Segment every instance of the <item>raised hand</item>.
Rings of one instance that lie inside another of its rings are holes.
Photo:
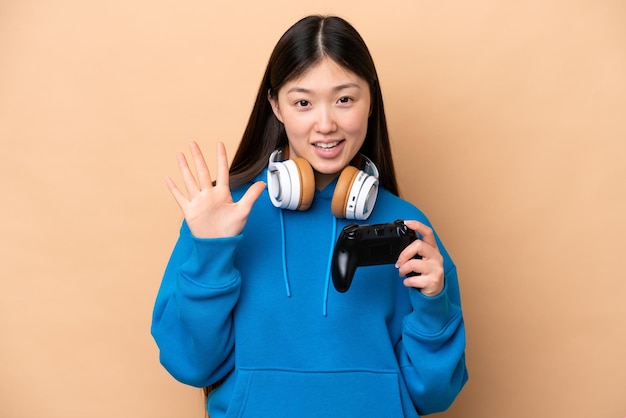
[[[243,229],[253,205],[265,188],[265,183],[259,182],[252,185],[238,202],[234,202],[230,191],[228,162],[225,147],[221,141],[217,143],[217,177],[214,185],[205,160],[199,146],[196,142],[191,142],[189,146],[195,169],[195,175],[191,169],[184,154],[180,152],[177,157],[179,167],[187,193],[185,196],[170,177],[166,177],[166,183],[171,193],[181,209],[192,234],[199,238],[214,238],[238,235]]]
[[[418,288],[425,296],[436,296],[444,289],[444,278],[443,257],[440,252],[432,229],[426,225],[416,221],[408,220],[404,223],[420,235],[421,239],[415,241],[408,246],[400,253],[396,265],[399,269],[400,275],[405,276],[411,272],[416,272],[421,275],[407,277],[404,281],[404,286]],[[422,258],[417,260],[412,257],[418,253]]]

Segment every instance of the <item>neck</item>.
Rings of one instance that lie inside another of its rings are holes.
[[[315,186],[318,191],[322,190],[331,183],[334,179],[338,177],[338,173],[329,174],[325,174],[314,171],[315,179]]]

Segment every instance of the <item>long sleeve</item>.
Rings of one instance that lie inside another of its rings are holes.
[[[465,360],[465,349],[466,343],[464,323],[461,308],[456,268],[447,257],[445,276],[446,283],[443,292],[434,297],[426,297],[416,289],[409,289],[413,312],[404,318],[402,339],[396,350],[404,378],[413,402],[420,415],[444,411],[450,406],[461,390],[468,378]]]
[[[201,387],[211,384],[223,377],[234,367],[234,339],[232,311],[239,297],[241,281],[239,273],[233,266],[233,257],[241,236],[216,239],[200,239],[193,237],[185,223],[182,224],[179,237],[168,264],[157,297],[153,313],[151,332],[159,348],[161,363],[174,378],[186,384]]]

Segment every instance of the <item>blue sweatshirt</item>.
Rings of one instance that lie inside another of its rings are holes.
[[[434,297],[423,296],[417,289],[406,288],[394,265],[359,267],[347,293],[338,293],[332,285],[330,263],[336,238],[343,227],[355,221],[334,218],[329,208],[336,181],[321,191],[317,191],[311,208],[305,212],[276,209],[271,203],[266,190],[256,202],[243,231],[239,236],[214,239],[200,239],[193,236],[184,222],[163,278],[153,313],[152,334],[158,344],[161,362],[173,377],[188,385],[204,387],[226,377],[224,384],[210,394],[207,407],[211,418],[232,417],[413,417],[445,410],[451,405],[468,378],[465,362],[465,333],[456,268],[439,239],[437,243],[444,258],[445,286],[442,293]],[[385,223],[400,219],[412,219],[430,225],[425,215],[411,204],[382,188],[367,224]],[[235,202],[243,195],[249,184],[232,192]],[[263,172],[256,180],[267,180]]]

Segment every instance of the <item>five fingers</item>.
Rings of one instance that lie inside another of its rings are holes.
[[[222,142],[217,142],[217,175],[214,185],[208,166],[200,148],[196,142],[190,142],[189,147],[195,172],[182,152],[177,155],[178,165],[187,193],[183,193],[172,179],[167,176],[166,183],[168,188],[181,209],[193,235],[204,237],[230,236],[240,233],[254,204],[265,188],[265,183],[260,181],[251,186],[238,202],[233,202],[229,181],[229,168],[225,146]]]

